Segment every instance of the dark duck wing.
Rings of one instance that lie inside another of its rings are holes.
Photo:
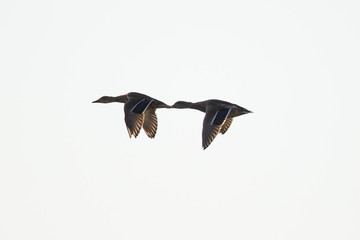
[[[202,142],[202,146],[204,150],[208,147],[215,138],[219,132],[225,133],[226,131],[229,127],[231,123],[231,120],[227,121],[227,118],[231,110],[231,108],[226,108],[224,109],[207,111],[203,122]],[[226,123],[226,125],[223,124]]]
[[[220,132],[223,134],[227,133],[226,132],[229,128],[233,120],[233,118],[227,118],[224,122],[222,126],[221,127]]]
[[[144,113],[144,119],[143,128],[145,132],[149,138],[154,138],[157,130],[158,123],[157,116],[155,112],[156,109],[154,108],[148,108]]]
[[[133,134],[136,139],[144,123],[145,116],[144,112],[153,101],[152,99],[141,98],[137,98],[129,97],[127,102],[126,102],[124,107],[125,117],[125,121],[130,138]]]

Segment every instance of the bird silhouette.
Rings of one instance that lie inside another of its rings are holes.
[[[156,99],[143,94],[134,92],[131,92],[127,94],[114,97],[108,96],[104,96],[93,102],[94,103],[110,103],[114,102],[125,103],[124,107],[125,117],[125,122],[130,139],[132,135],[136,138],[140,131],[142,127],[149,138],[154,138],[157,130],[158,123],[157,116],[155,112],[157,108],[170,108],[172,107]]]
[[[193,102],[179,101],[172,105],[172,108],[182,109],[186,108],[195,109],[204,112],[205,116],[203,121],[202,140],[202,146],[204,150],[210,145],[220,131],[224,135],[229,128],[233,120],[232,118],[252,112],[242,107],[232,103],[227,102],[220,100],[212,99],[206,101],[191,103]]]

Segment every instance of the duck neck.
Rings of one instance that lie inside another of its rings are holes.
[[[121,96],[113,97],[113,102],[115,102],[126,103],[128,99],[127,95],[119,95]]]
[[[178,108],[186,108],[195,109],[200,111],[205,112],[205,109],[202,104],[198,103],[199,102],[194,103],[190,102],[182,102],[181,105],[182,106]]]
[[[193,109],[196,109],[203,112],[206,112],[205,106],[199,102],[195,102],[197,103],[193,103],[192,106]]]

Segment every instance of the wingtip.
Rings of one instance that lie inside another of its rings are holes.
[[[132,134],[129,128],[127,128],[128,133],[130,138],[132,137]]]
[[[206,143],[202,145],[202,149],[205,150],[209,147],[210,144],[206,144]]]

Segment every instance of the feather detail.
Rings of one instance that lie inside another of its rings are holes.
[[[227,118],[221,127],[220,132],[223,134],[227,133],[226,132],[229,128],[233,120],[233,118]]]
[[[154,138],[157,130],[158,123],[157,116],[155,112],[155,109],[148,109],[143,113],[145,114],[143,128],[145,132],[149,138]]]

